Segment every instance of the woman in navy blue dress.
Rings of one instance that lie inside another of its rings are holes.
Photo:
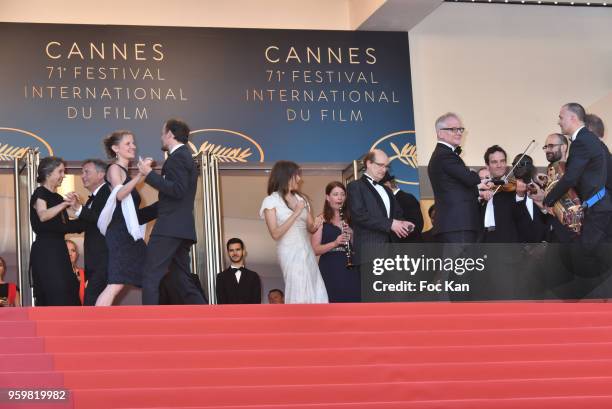
[[[114,132],[104,139],[104,146],[108,157],[115,160],[107,167],[106,180],[112,191],[116,187],[122,185],[116,196],[116,206],[105,235],[109,253],[108,272],[108,284],[96,301],[96,306],[110,306],[119,292],[123,289],[126,284],[138,287],[142,285],[143,266],[146,258],[146,245],[143,239],[135,239],[128,230],[125,216],[122,210],[122,201],[131,196],[134,203],[135,210],[138,211],[141,199],[135,187],[142,180],[142,176],[139,172],[133,179],[128,175],[129,162],[135,158],[136,151],[135,138],[131,132],[123,130]]]
[[[341,182],[334,181],[329,183],[325,188],[326,198],[323,211],[324,223],[312,236],[312,245],[316,255],[320,255],[319,262],[319,268],[327,290],[329,302],[359,302],[361,298],[359,268],[347,268],[347,255],[346,246],[347,240],[351,240],[352,232],[349,226],[349,217],[346,207],[346,189]],[[342,210],[342,219],[340,214]]]

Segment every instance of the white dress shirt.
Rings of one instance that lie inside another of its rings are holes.
[[[374,182],[370,175],[366,173],[365,175],[370,184],[373,186],[378,193],[381,198],[382,199],[386,209],[387,217],[391,217],[390,212],[390,200],[388,195],[382,184],[381,185],[378,181],[375,185],[373,182]]]
[[[581,129],[585,127],[584,125],[580,127],[571,135],[570,139],[572,142],[576,139],[577,135]]]
[[[238,270],[235,273],[236,279],[238,283],[239,283],[241,276],[241,271],[240,269],[244,266],[236,266],[232,264],[230,267],[230,268],[234,268]]]
[[[169,155],[170,155],[180,147],[184,145],[183,143],[179,143],[177,144],[169,151]]]

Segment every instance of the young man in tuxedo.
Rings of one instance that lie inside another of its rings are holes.
[[[439,243],[471,243],[476,242],[481,224],[479,199],[479,189],[482,189],[481,196],[489,192],[489,184],[481,181],[477,173],[468,169],[460,156],[461,151],[460,144],[465,129],[459,117],[453,113],[447,113],[438,118],[435,124],[437,139],[437,145],[430,159],[428,166],[428,174],[432,185],[436,206],[436,222],[433,233]]]
[[[139,171],[145,178],[145,182],[159,191],[159,200],[154,204],[157,211],[157,221],[152,231],[148,246],[143,281],[143,305],[159,305],[159,287],[162,279],[166,273],[170,274],[177,290],[185,304],[204,304],[206,301],[191,276],[189,252],[192,245],[196,240],[195,222],[193,213],[198,173],[190,151],[186,144],[191,131],[186,123],[176,119],[170,119],[163,125],[161,139],[162,150],[168,153],[160,175],[152,171],[152,159],[140,160],[138,164]]]
[[[84,186],[91,194],[83,206],[75,196],[72,205],[76,215],[84,224],[84,263],[87,285],[85,289],[84,305],[94,306],[97,298],[107,285],[108,251],[105,238],[98,229],[97,224],[100,214],[106,203],[111,191],[109,186],[105,181],[106,163],[99,159],[87,159],[82,164],[81,178]]]
[[[571,143],[567,160],[565,173],[555,186],[544,198],[544,205],[550,208],[566,193],[568,189],[574,187],[583,204],[587,206],[580,236],[580,240],[585,250],[590,251],[595,249],[597,245],[605,241],[609,241],[612,224],[612,201],[606,187],[609,175],[607,173],[609,154],[602,144],[598,137],[585,127],[584,122],[586,113],[583,107],[576,103],[568,103],[561,107],[559,115],[559,125],[563,134],[569,136]]]
[[[217,275],[216,290],[218,304],[261,304],[261,281],[259,275],[255,272],[246,268],[244,262],[246,254],[243,241],[238,238],[233,238],[227,241],[226,247],[231,264],[229,268],[221,272]]]

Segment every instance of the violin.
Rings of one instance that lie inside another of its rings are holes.
[[[495,194],[500,191],[511,192],[516,192],[516,184],[517,186],[515,171],[519,165],[522,167],[526,166],[522,162],[523,158],[526,156],[527,152],[534,143],[535,145],[535,140],[532,140],[527,146],[519,158],[509,171],[504,176],[497,180],[491,180],[497,186],[493,192]]]
[[[496,192],[516,192],[517,182],[516,183],[516,178],[513,176],[511,176],[506,179],[508,180],[499,179],[495,179],[491,180],[496,187],[495,193]]]

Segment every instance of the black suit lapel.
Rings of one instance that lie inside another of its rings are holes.
[[[378,192],[374,187],[368,180],[367,176],[362,176],[361,180],[364,183],[374,196],[379,206],[385,215],[387,214],[387,211],[383,201]],[[392,211],[392,206],[390,209],[391,216],[393,214]],[[389,193],[387,188],[383,186],[387,192],[388,195]],[[389,202],[393,204],[393,201]]]
[[[166,166],[176,155],[180,155],[179,151],[186,147],[186,145],[182,145],[179,147],[173,152],[172,153],[168,152],[168,155],[165,161],[161,171],[162,177],[165,173]]]

